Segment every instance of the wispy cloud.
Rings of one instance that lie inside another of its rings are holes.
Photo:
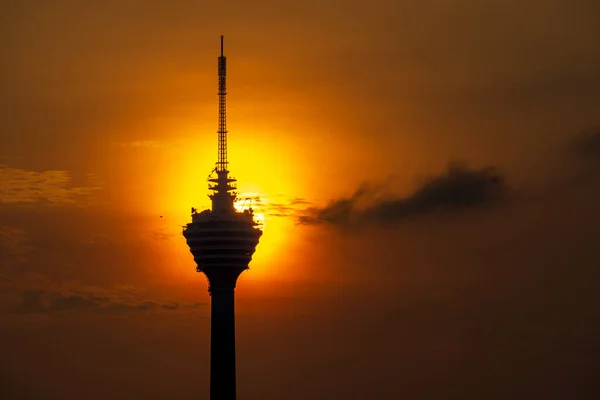
[[[113,313],[124,313],[167,310],[165,311],[193,310],[203,306],[203,303],[181,303],[171,300],[162,301],[147,299],[141,299],[134,287],[116,287],[108,289],[94,287],[72,286],[70,287],[40,288],[28,288],[21,290],[20,299],[9,311],[19,314],[74,312],[79,311]]]
[[[0,261],[4,259],[5,265],[10,265],[11,262],[23,263],[27,261],[27,256],[33,249],[25,232],[23,229],[5,225],[0,225]]]
[[[283,195],[265,196],[259,195],[255,193],[241,193],[238,197],[236,204],[237,207],[253,207],[256,212],[264,214],[265,219],[281,217],[286,217],[297,218],[311,203],[305,199]]]
[[[88,184],[74,185],[73,174],[67,171],[53,170],[39,172],[36,171],[12,168],[0,165],[0,203],[31,203],[42,202],[49,205],[66,204],[81,204],[90,199],[94,192],[101,188],[92,175],[84,175]]]

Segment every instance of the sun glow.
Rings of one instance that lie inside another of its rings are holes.
[[[253,211],[255,221],[258,223],[260,229],[264,231],[265,225],[265,216],[262,205],[263,201],[262,200],[263,196],[255,192],[249,192],[245,193],[239,194],[234,204],[234,207],[237,212],[242,212],[245,210],[252,209]]]
[[[214,149],[213,145],[199,146],[199,142],[211,144],[212,135],[199,135],[195,132],[189,132],[189,137],[160,148],[122,148],[128,167],[122,169],[130,174],[123,186],[128,190],[119,193],[119,205],[143,214],[152,220],[152,228],[168,239],[164,239],[160,245],[153,244],[151,248],[166,260],[170,260],[168,269],[173,271],[174,279],[195,279],[195,269],[185,241],[181,236],[181,227],[191,221],[191,207],[201,210],[210,208],[210,203],[207,176],[214,163]],[[243,211],[252,207],[255,219],[264,233],[260,240],[247,274],[244,279],[258,283],[274,279],[292,279],[292,273],[281,265],[286,263],[290,248],[299,239],[288,233],[295,229],[293,220],[282,215],[281,208],[287,206],[291,199],[301,196],[304,188],[299,175],[301,162],[293,157],[294,151],[286,143],[269,140],[259,140],[247,132],[241,132],[232,139],[231,175],[238,180],[237,200],[234,205],[236,211]],[[264,153],[279,155],[289,155],[285,164],[274,158],[256,157]]]

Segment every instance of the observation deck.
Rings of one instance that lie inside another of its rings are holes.
[[[204,272],[209,281],[209,291],[219,288],[234,288],[239,274],[247,269],[263,232],[254,218],[252,210],[246,210],[242,212],[233,212],[219,213],[208,209],[199,213],[195,212],[192,215],[192,222],[187,224],[183,231],[184,236],[197,265],[196,272]]]

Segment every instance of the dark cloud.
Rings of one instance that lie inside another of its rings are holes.
[[[138,310],[144,311],[148,311],[153,310],[159,307],[159,304],[153,301],[144,301],[136,306],[135,308]]]
[[[299,210],[293,204],[269,203],[268,207],[264,207],[268,216],[275,217],[284,217],[295,216]]]
[[[150,236],[151,239],[158,241],[163,241],[172,240],[175,236],[176,235],[170,232],[166,232],[165,229],[159,229],[159,230],[151,232],[149,236]]]
[[[47,311],[47,307],[43,304],[43,296],[46,292],[42,290],[27,290],[22,293],[22,301],[13,311],[17,313],[39,313]]]
[[[552,189],[556,192],[557,190],[568,191],[575,190],[576,187],[594,185],[597,183],[600,177],[600,129],[595,129],[570,137],[561,147],[562,154],[552,160],[555,168],[553,175],[561,180]]]
[[[369,225],[387,225],[394,224],[413,216],[422,215],[438,211],[457,211],[471,209],[491,205],[507,198],[508,188],[503,177],[494,168],[472,169],[460,163],[451,163],[444,174],[429,179],[410,195],[403,198],[385,198],[383,194],[384,188],[379,186],[363,185],[351,197],[335,200],[325,207],[309,209],[304,215],[299,216],[299,223],[306,224],[328,223],[335,225],[345,226],[354,224]],[[360,207],[362,202],[369,205]]]
[[[177,310],[180,306],[181,305],[177,302],[167,302],[163,304],[162,303],[161,307],[166,309],[173,310]]]
[[[290,217],[297,218],[301,211],[311,206],[313,204],[305,199],[297,197],[291,197],[286,195],[280,194],[272,196],[262,197],[254,196],[250,197],[246,197],[242,194],[238,201],[239,206],[253,207],[255,211],[269,217]]]
[[[577,137],[573,141],[571,147],[572,153],[576,156],[587,160],[591,160],[600,163],[600,130],[597,130],[590,133],[584,134]]]

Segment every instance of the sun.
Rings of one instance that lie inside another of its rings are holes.
[[[254,215],[255,219],[259,226],[261,230],[264,230],[265,226],[265,218],[263,213],[255,213]]]
[[[265,196],[255,192],[245,192],[240,194],[239,194],[234,204],[235,211],[242,212],[251,208],[253,210],[254,218],[258,224],[259,228],[264,231],[265,219],[265,215],[262,209],[263,207],[264,200],[262,200]]]

